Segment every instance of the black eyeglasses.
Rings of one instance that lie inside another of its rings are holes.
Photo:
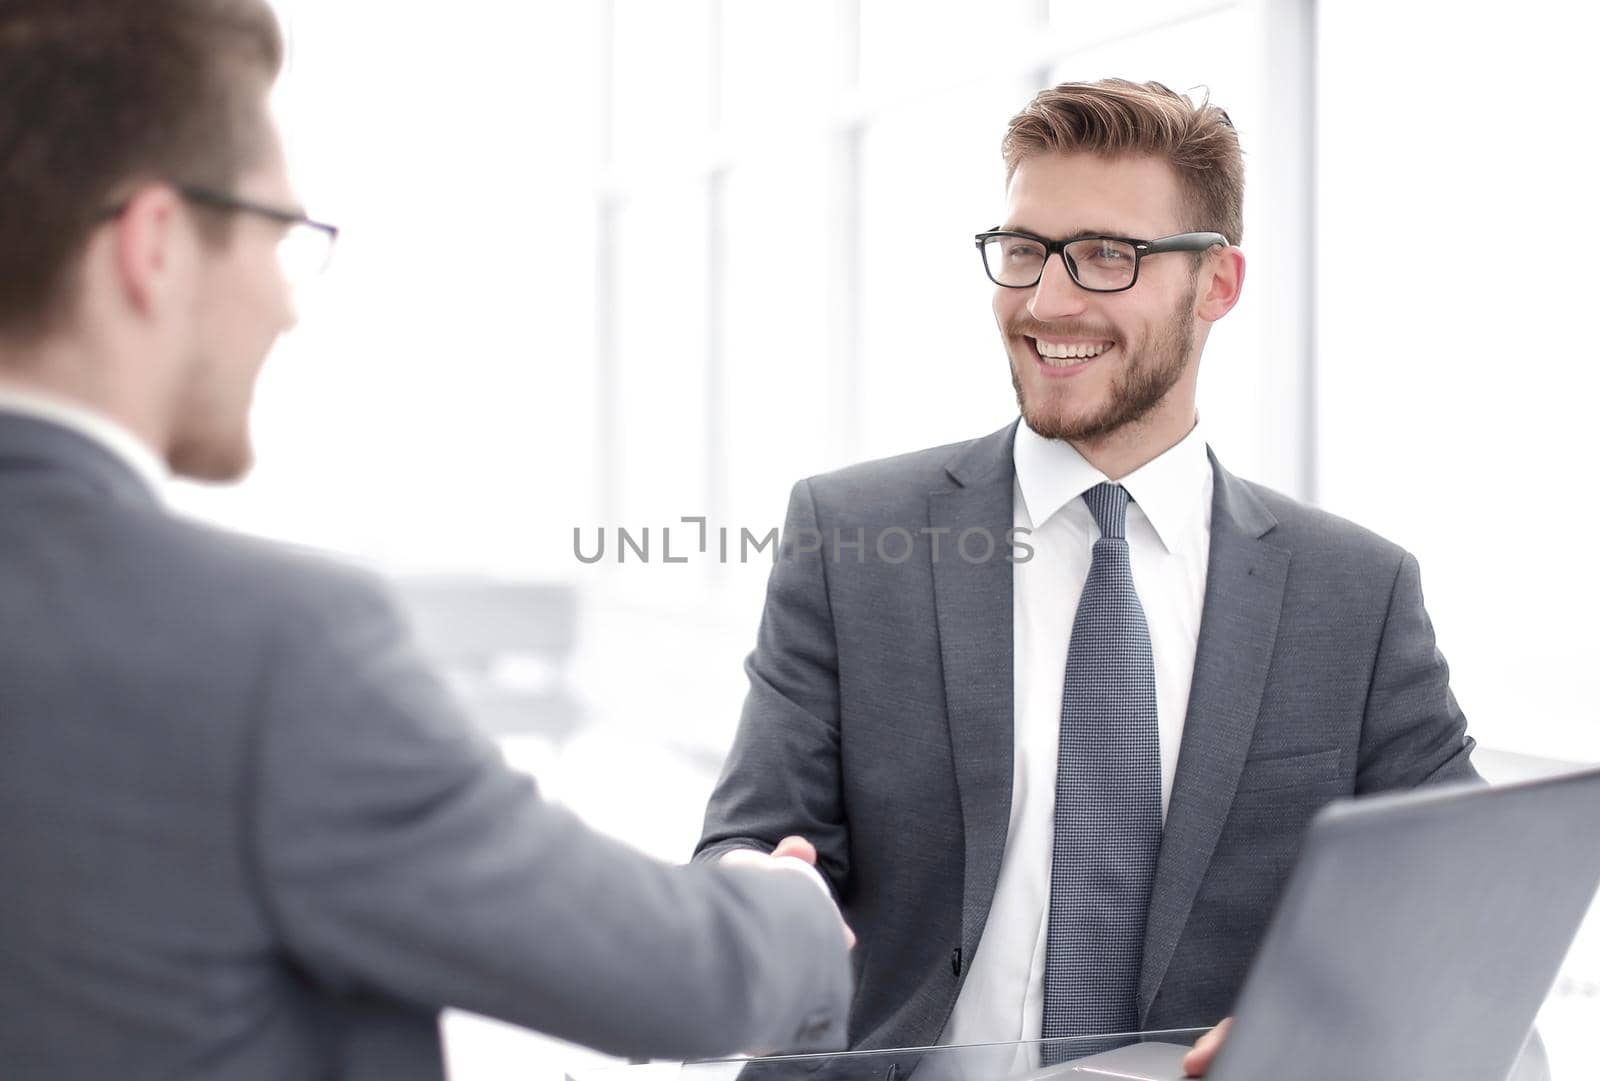
[[[1229,243],[1224,235],[1216,232],[1184,232],[1146,241],[1123,237],[1090,235],[1055,241],[1020,231],[994,230],[977,234],[974,241],[982,257],[986,274],[995,284],[1008,288],[1031,288],[1039,282],[1050,254],[1059,254],[1072,280],[1083,289],[1098,292],[1118,292],[1132,288],[1137,280],[1140,263],[1145,256],[1177,251],[1201,251]]]
[[[277,256],[286,279],[292,284],[302,284],[318,276],[329,263],[340,230],[336,226],[311,219],[303,213],[270,206],[204,187],[192,185],[176,185],[175,189],[188,202],[214,210],[252,214],[284,225],[286,229],[277,246]],[[106,209],[100,216],[113,219],[123,213],[128,204],[124,202]]]

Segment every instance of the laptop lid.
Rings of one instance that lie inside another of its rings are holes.
[[[1600,881],[1600,769],[1511,785],[1439,787],[1332,804],[1317,816],[1308,831],[1300,857],[1236,1004],[1234,1026],[1207,1076],[1216,1081],[1290,1077],[1303,1081],[1503,1081],[1511,1068]]]

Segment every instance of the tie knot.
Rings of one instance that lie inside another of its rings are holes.
[[[1124,539],[1124,533],[1126,509],[1131,498],[1126,489],[1119,484],[1101,483],[1083,493],[1083,497],[1104,539]]]

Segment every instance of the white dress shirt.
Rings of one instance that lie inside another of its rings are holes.
[[[73,431],[103,447],[130,468],[149,488],[159,502],[162,498],[171,472],[155,451],[129,429],[105,415],[63,397],[29,389],[22,389],[0,383],[0,410],[39,419]]]
[[[1030,561],[1014,563],[1014,766],[1009,828],[994,897],[980,944],[941,1042],[947,1045],[1040,1039],[1054,825],[1055,786],[1065,665],[1071,631],[1099,531],[1081,494],[1107,479],[1066,442],[1041,438],[1024,423],[1019,425],[1015,443],[1014,525],[1032,532],[1022,538],[1035,550]],[[1125,524],[1134,581],[1149,626],[1156,675],[1163,817],[1170,797],[1190,691],[1208,564],[1213,476],[1198,423],[1181,442],[1120,481],[1132,496]]]

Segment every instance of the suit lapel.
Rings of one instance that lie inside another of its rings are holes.
[[[1224,470],[1212,455],[1214,481],[1208,573],[1192,683],[1175,781],[1168,809],[1147,920],[1139,993],[1140,1018],[1146,1017],[1171,960],[1228,815],[1255,726],[1275,642],[1290,554],[1261,540],[1277,522],[1251,489]]]
[[[1013,571],[1004,537],[1013,524],[1013,441],[1017,425],[1013,424],[970,445],[946,467],[955,486],[929,495],[929,522],[940,538],[938,558],[933,562],[934,599],[955,772],[964,827],[965,853],[962,893],[963,976],[977,946],[993,895],[1006,840],[1012,792],[1014,718],[1013,695]],[[967,529],[986,530],[995,541],[994,557],[975,564],[960,557],[956,542]]]

